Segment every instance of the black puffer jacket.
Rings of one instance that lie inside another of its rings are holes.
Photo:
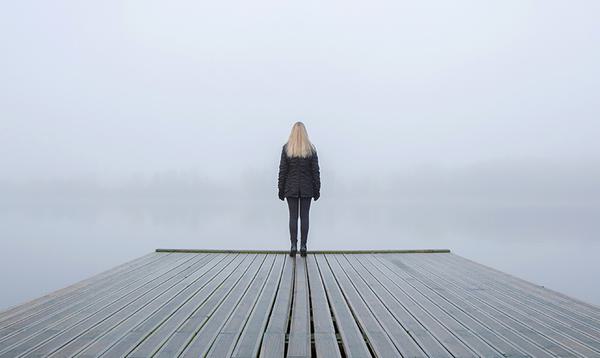
[[[305,158],[299,157],[288,157],[286,152],[287,144],[285,144],[282,149],[279,170],[278,181],[279,197],[282,201],[286,197],[313,197],[316,202],[320,196],[320,172],[318,158],[316,151],[310,156]]]

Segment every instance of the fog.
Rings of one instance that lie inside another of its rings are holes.
[[[86,2],[81,1],[9,1],[0,7],[0,240],[4,258],[0,261],[1,309],[55,290],[158,248],[231,248],[288,249],[287,206],[276,197],[279,154],[294,121],[303,121],[319,153],[322,183],[321,198],[312,204],[309,249],[450,248],[454,253],[599,305],[600,289],[591,284],[600,274],[596,253],[600,247],[600,102],[598,98],[600,51],[600,3],[592,1],[417,2],[379,1],[282,2],[268,1],[116,1]]]

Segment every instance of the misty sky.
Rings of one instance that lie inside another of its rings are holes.
[[[449,248],[460,255],[591,302],[600,303],[600,289],[588,284],[600,275],[597,253],[600,248],[600,94],[600,1],[352,1],[163,1],[145,0],[63,1],[3,1],[0,9],[0,242],[7,255],[0,262],[0,282],[6,291],[0,297],[0,309],[68,285],[160,247],[286,249],[288,244],[287,207],[277,199],[277,173],[280,151],[295,120],[303,121],[320,154],[322,197],[312,208],[308,249]]]
[[[380,175],[415,167],[457,168],[498,163],[541,163],[558,167],[578,163],[589,169],[600,164],[600,103],[597,90],[600,83],[600,4],[596,1],[409,2],[401,1],[210,1],[22,1],[4,2],[0,14],[0,109],[0,180],[83,177],[111,180],[174,170],[195,171],[216,180],[236,180],[241,173],[268,172],[271,178],[293,121],[304,121],[319,151],[326,175],[364,175],[371,170]]]

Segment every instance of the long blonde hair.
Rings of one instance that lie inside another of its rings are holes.
[[[312,155],[316,150],[315,146],[310,142],[307,131],[304,124],[299,121],[293,125],[287,144],[287,157],[307,157]]]

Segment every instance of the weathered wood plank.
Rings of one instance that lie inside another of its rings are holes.
[[[203,267],[205,267],[205,263],[214,257],[209,256],[198,257],[191,261],[190,265],[162,284],[158,285],[155,289],[127,303],[117,310],[112,312],[96,322],[91,320],[85,324],[80,325],[79,329],[73,330],[70,334],[70,340],[66,342],[67,336],[62,335],[63,344],[51,352],[52,357],[70,357],[77,354],[84,348],[127,319],[133,316],[137,315],[145,317],[151,312],[158,309],[189,284],[193,282],[201,276]]]
[[[498,306],[495,302],[491,302],[486,299],[479,297],[478,293],[483,290],[477,286],[470,286],[466,287],[465,284],[458,284],[454,276],[443,275],[431,266],[431,262],[425,265],[424,261],[419,260],[419,264],[430,272],[438,276],[448,284],[446,288],[451,287],[456,288],[458,292],[470,302],[478,304],[489,315],[510,327],[522,336],[533,342],[539,347],[555,355],[566,357],[576,356],[575,352],[548,337],[544,334],[530,327],[527,323],[513,316],[510,312],[506,312],[502,306]]]
[[[334,325],[326,294],[316,261],[314,253],[306,256],[308,278],[310,290],[310,294],[314,331],[313,336],[315,344],[315,349],[317,357],[341,357],[339,346],[337,339]]]
[[[71,293],[79,293],[85,290],[86,287],[96,283],[108,277],[113,277],[127,271],[148,263],[149,261],[161,259],[161,254],[153,252],[148,254],[127,262],[66,287],[56,290],[38,298],[17,305],[0,311],[0,328],[4,326],[4,321],[9,318],[15,315],[21,315],[28,311],[39,309],[41,305],[47,306],[58,299],[66,296]]]
[[[454,297],[435,282],[422,275],[411,267],[405,266],[401,268],[415,279],[413,280],[406,280],[406,283],[411,286],[431,302],[442,310],[445,314],[454,318],[468,330],[486,342],[505,357],[524,357],[530,353],[519,349],[504,338],[466,313],[459,307],[467,307],[464,305],[461,306],[462,300],[455,300],[459,302],[452,302],[450,299]],[[549,356],[537,350],[534,352],[542,354],[536,356]],[[376,256],[381,262],[384,256]],[[482,352],[478,352],[484,356],[488,356]],[[496,325],[497,328],[501,330],[500,326]]]
[[[482,264],[473,261],[466,258],[455,255],[450,255],[450,257],[455,257],[461,260],[464,265],[469,265],[474,270],[487,272],[494,275],[494,278],[499,282],[506,283],[514,287],[530,293],[545,301],[552,302],[561,306],[567,310],[594,319],[596,323],[600,318],[600,307],[553,290],[527,281],[517,277]]]
[[[384,329],[375,318],[359,294],[354,287],[337,261],[334,255],[326,255],[325,257],[329,265],[356,320],[367,338],[367,341],[374,355],[378,357],[390,357],[399,356],[400,352],[396,348]]]
[[[40,342],[38,339],[26,341],[27,355],[47,355],[62,347],[73,339],[97,324],[119,312],[122,308],[138,300],[144,300],[147,296],[160,292],[163,287],[179,277],[183,273],[187,272],[198,258],[190,257],[189,259],[183,258],[185,262],[176,262],[174,267],[169,267],[168,271],[155,278],[147,284],[140,287],[124,296],[120,297],[100,308],[96,307],[86,310],[79,315],[75,316],[76,322],[71,322],[71,320],[63,321],[53,326],[49,329],[55,334],[49,339],[45,339]],[[9,352],[8,356],[14,356]]]
[[[391,280],[390,285],[384,285],[401,305],[415,317],[444,347],[448,351],[455,357],[474,357],[478,355],[474,352],[457,337],[456,337],[452,331],[438,321],[436,319],[431,312],[421,306],[418,299],[411,296],[407,289],[405,279],[410,278],[409,275],[401,270],[394,271],[402,280]],[[372,269],[379,271],[391,278],[389,268],[378,263],[368,258]]]
[[[347,357],[372,357],[372,356],[363,337],[363,335],[342,292],[328,263],[324,255],[317,255],[315,256],[319,270],[321,274],[328,299],[331,305],[331,310],[335,318],[342,342],[344,353]]]
[[[587,357],[600,357],[600,350],[596,350],[595,345],[600,346],[600,342],[594,341],[594,338],[580,333],[566,325],[561,324],[560,322],[543,316],[526,306],[521,305],[519,301],[512,300],[508,297],[499,298],[492,294],[483,281],[473,281],[452,265],[443,265],[445,273],[453,273],[453,277],[454,281],[469,284],[476,283],[485,289],[476,291],[476,295],[489,302],[494,302],[496,307],[500,308],[514,318],[525,323],[533,329],[549,337],[564,347]],[[436,261],[431,262],[439,267],[440,263]]]
[[[445,264],[449,265],[462,272],[467,277],[478,282],[488,288],[488,292],[502,298],[511,300],[519,305],[535,310],[538,314],[543,315],[552,320],[556,319],[558,322],[563,323],[576,330],[591,337],[600,335],[600,321],[589,316],[573,310],[570,310],[561,305],[557,304],[550,294],[542,295],[537,295],[530,289],[503,281],[499,275],[487,270],[474,269],[468,262],[452,255],[441,257]]]
[[[443,345],[414,317],[412,313],[407,310],[387,288],[391,288],[397,278],[389,278],[377,268],[377,263],[368,261],[368,256],[354,257],[354,255],[349,255],[353,264],[361,272],[361,276],[366,280],[377,296],[385,305],[395,319],[402,324],[407,333],[415,340],[426,354],[430,357],[452,357],[451,353],[445,349]],[[364,266],[364,271],[360,268]]]
[[[244,297],[248,289],[253,283],[258,282],[262,285],[262,281],[266,278],[271,269],[273,262],[273,255],[261,255],[254,268],[247,271],[240,281],[241,283],[229,294],[218,308],[200,329],[196,331],[191,340],[185,347],[181,355],[183,357],[194,357],[203,356],[207,354],[212,344],[217,337],[220,330],[231,315],[234,314],[236,306]]]
[[[60,322],[71,317],[79,312],[83,309],[94,305],[101,301],[104,301],[126,289],[133,284],[137,282],[141,282],[162,268],[178,260],[189,260],[189,258],[181,257],[176,260],[176,256],[172,256],[163,260],[157,264],[155,263],[143,272],[139,271],[127,273],[115,280],[113,284],[98,290],[95,294],[88,294],[73,300],[67,301],[62,304],[58,304],[54,310],[51,308],[31,315],[27,312],[26,317],[11,325],[11,326],[0,331],[0,354],[7,348],[36,334],[42,330],[52,325]]]
[[[306,272],[306,261],[305,257],[298,257],[296,260],[296,267],[292,313],[289,336],[288,337],[288,347],[286,356],[290,358],[311,357],[311,341],[310,318],[309,295],[308,280]]]
[[[382,302],[378,296],[373,292],[371,288],[374,283],[372,277],[358,265],[354,266],[350,263],[345,255],[335,255],[335,258],[354,286],[356,290],[365,303],[366,307],[370,310],[372,314],[379,323],[403,357],[426,357],[425,352],[421,349],[416,341],[409,335],[407,331],[393,316]],[[359,255],[350,255],[354,257]]]
[[[129,320],[130,321],[138,322],[144,319],[154,312],[163,308],[162,307],[175,298],[188,287],[193,284],[205,274],[206,263],[214,261],[216,256],[210,255],[205,257],[200,258],[186,270],[179,274],[168,284],[163,286],[151,295],[146,295],[141,299],[137,300],[126,306],[115,314],[100,322],[73,339],[67,344],[52,353],[53,356],[68,357],[75,355],[80,356],[81,351],[98,340],[100,340],[100,345],[96,345],[88,350],[84,356],[95,356],[99,353],[98,349],[103,349],[102,345],[112,342],[117,337],[112,337],[110,333],[115,333],[120,336],[119,327]],[[108,341],[104,340],[105,337]]]
[[[413,299],[415,303],[428,313],[431,317],[453,335],[478,356],[489,357],[502,357],[501,353],[495,349],[470,330],[454,317],[448,314],[430,301],[423,293],[417,290],[410,284],[408,280],[403,280],[396,282],[405,293]],[[398,266],[407,272],[407,266],[401,266],[398,258],[394,263],[398,262]]]
[[[157,262],[161,259],[159,254],[149,256],[145,256],[146,260],[138,261],[134,265],[123,267],[107,276],[88,281],[79,288],[79,283],[73,285],[67,292],[52,294],[48,295],[45,300],[38,302],[31,307],[21,307],[4,318],[0,324],[0,336],[5,336],[5,333],[17,330],[42,318],[46,318],[62,308],[75,303],[88,300],[90,294],[94,295],[132,276],[138,275],[139,271]]]
[[[268,358],[275,357],[279,358],[285,356],[285,345],[286,335],[292,300],[296,260],[288,256],[286,260],[286,265],[280,281],[274,305],[264,334],[260,352],[260,356]]]
[[[235,293],[239,296],[239,286],[247,283],[243,280],[249,275],[255,275],[264,258],[253,254],[247,256],[243,261],[242,265],[238,266],[232,275],[222,287],[203,304],[189,316],[165,342],[153,356],[162,357],[171,357],[180,355],[197,333],[206,323],[229,297]]]
[[[238,250],[184,250],[180,252],[153,253],[22,305],[16,306],[0,314],[0,357],[43,356],[114,357],[232,356],[236,358],[259,357],[341,357],[401,356],[406,357],[502,357],[509,358],[540,357],[600,357],[600,309],[441,250],[386,250],[328,251],[290,258],[286,251]]]
[[[255,357],[258,355],[263,335],[269,318],[269,314],[274,304],[278,290],[280,286],[283,273],[288,265],[292,265],[291,258],[283,254],[277,254],[278,256],[272,273],[258,302],[250,315],[247,323],[242,332],[233,352],[232,357],[241,358]]]
[[[379,250],[311,250],[307,251],[307,254],[341,254],[348,253],[350,254],[355,253],[448,253],[451,251],[447,249],[411,249],[407,250],[387,249],[383,249]],[[249,254],[247,253],[262,254],[288,254],[290,250],[246,250],[224,249],[156,249],[156,252],[163,253],[242,253]]]
[[[63,330],[76,324],[85,318],[90,316],[101,309],[115,303],[119,299],[125,298],[133,293],[143,290],[143,287],[158,280],[193,258],[174,255],[152,268],[149,275],[144,276],[143,280],[138,283],[127,287],[122,290],[111,293],[101,299],[91,303],[86,302],[87,306],[81,309],[76,306],[66,306],[59,317],[53,316],[50,317],[34,327],[28,327],[14,336],[10,336],[9,341],[5,340],[2,345],[0,356],[14,357],[16,353],[26,352],[38,346],[58,334]]]
[[[149,339],[150,335],[154,337],[167,329],[178,316],[186,312],[187,308],[196,304],[197,300],[205,299],[207,295],[213,292],[215,284],[221,284],[227,273],[232,271],[236,265],[235,261],[241,262],[241,258],[237,255],[224,255],[223,260],[218,260],[213,267],[205,266],[208,270],[205,277],[196,284],[190,287],[191,294],[176,301],[171,302],[160,310],[155,312],[146,319],[126,332],[111,345],[107,345],[99,355],[109,357],[123,357],[130,353],[143,342]],[[151,351],[144,356],[151,356]],[[177,328],[176,327],[170,330],[171,333]]]
[[[204,262],[197,270],[175,285],[170,288],[160,297],[133,314],[109,328],[93,342],[83,349],[75,353],[80,357],[97,357],[105,352],[132,330],[142,325],[149,328],[154,326],[172,314],[190,299],[224,268],[230,261],[225,254],[217,254],[215,255],[209,255],[207,262]]]
[[[543,337],[538,341],[522,334],[527,328],[519,324],[514,322],[507,316],[497,311],[491,309],[486,303],[474,299],[465,294],[465,290],[459,289],[449,284],[447,280],[442,279],[415,262],[407,262],[423,277],[430,280],[441,287],[439,294],[461,308],[465,312],[483,324],[496,334],[502,336],[511,343],[527,353],[531,356],[538,357],[546,357],[553,356],[550,350],[545,350],[546,345]],[[480,288],[471,288],[468,290],[476,290]]]
[[[236,254],[226,254],[226,258],[211,269],[209,276],[206,277],[206,284],[192,294],[187,300],[170,312],[163,315],[155,314],[134,327],[122,337],[109,349],[103,353],[104,356],[111,357],[122,357],[127,355],[145,357],[151,356],[169,336],[173,334],[180,325],[202,304],[208,299],[208,297],[217,291],[219,286],[224,285],[234,271],[243,261],[244,257]]]
[[[266,276],[259,274],[248,289],[233,313],[229,318],[214,341],[207,356],[216,357],[231,356],[240,336],[250,320],[256,312],[263,316],[259,322],[266,322],[265,312],[269,312],[264,308],[271,306],[274,292],[281,273],[282,266],[284,262],[284,256],[277,254],[269,254],[268,260],[273,260],[270,270]],[[260,332],[256,332],[256,327],[249,327],[254,330],[251,334],[259,336],[262,335],[262,325],[259,326]],[[265,291],[268,300],[260,300],[261,296],[265,298]]]

